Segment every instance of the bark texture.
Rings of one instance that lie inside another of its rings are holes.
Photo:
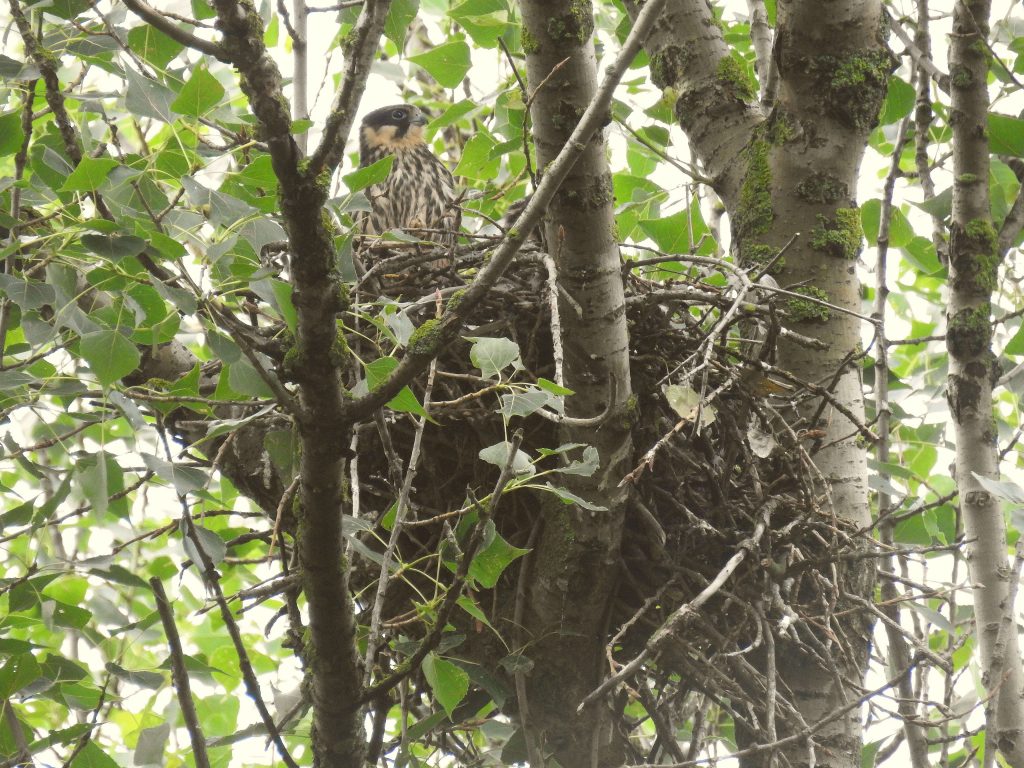
[[[675,112],[731,216],[734,252],[749,267],[770,263],[796,233],[801,233],[771,271],[780,285],[804,294],[787,302],[788,324],[802,334],[822,340],[830,347],[824,352],[782,342],[778,351],[778,365],[806,381],[828,388],[847,414],[863,424],[863,396],[859,370],[849,362],[860,342],[860,319],[825,307],[818,300],[857,312],[860,307],[860,286],[855,272],[862,236],[854,189],[869,130],[874,126],[894,62],[885,45],[879,0],[780,0],[773,62],[778,70],[778,92],[770,115],[761,111],[753,85],[731,59],[704,0],[674,0],[647,46],[655,82],[677,97]],[[814,736],[814,756],[805,742],[751,754],[742,761],[743,766],[768,766],[781,754],[791,763],[849,767],[859,766],[861,737],[858,708],[847,706],[856,696],[866,665],[871,625],[860,609],[838,618],[821,616],[833,633],[810,654],[817,638],[777,639],[774,651],[779,683],[808,726],[833,716]],[[858,426],[832,406],[816,401],[789,415],[793,426],[817,437],[804,443],[821,474],[822,508],[849,529],[870,523],[865,452],[854,441]],[[857,565],[818,579],[801,601],[845,593],[871,598],[873,569]],[[765,741],[766,728],[760,733],[740,733],[745,747]],[[779,728],[779,737],[801,730],[791,719]],[[635,14],[640,6],[629,2],[626,8]]]
[[[1009,570],[1005,524],[1000,500],[985,490],[977,478],[998,478],[997,436],[992,411],[992,388],[1000,373],[992,348],[991,296],[996,284],[1000,255],[990,213],[987,115],[989,106],[987,37],[990,1],[957,2],[950,51],[950,73],[954,159],[953,217],[950,230],[949,299],[947,314],[947,345],[950,357],[947,396],[954,422],[956,445],[956,479],[967,538],[967,553],[984,684],[990,695],[996,696],[994,718],[990,708],[987,726],[990,745],[993,741],[1009,764],[1024,766],[1024,701],[1021,689],[1021,662],[1013,606],[1008,604]]]
[[[572,416],[591,419],[605,414],[598,422],[564,427],[564,440],[594,445],[600,454],[600,468],[591,478],[576,478],[572,490],[582,497],[608,507],[604,512],[557,504],[547,510],[535,553],[525,623],[533,642],[526,653],[535,664],[527,685],[530,720],[525,726],[533,746],[566,768],[592,765],[592,754],[599,750],[599,764],[617,764],[621,759],[599,707],[574,716],[578,703],[601,681],[608,606],[614,589],[627,492],[617,485],[627,470],[632,450],[626,411],[630,397],[629,354],[619,254],[614,230],[613,193],[603,134],[599,131],[588,143],[549,206],[546,224],[547,243],[557,263],[558,281],[563,293],[560,304],[566,385],[577,393],[566,402]],[[591,3],[578,0],[522,0],[528,80],[533,93],[532,115],[538,164],[542,170],[559,154],[598,88]],[[568,61],[552,75],[556,65],[568,56]]]

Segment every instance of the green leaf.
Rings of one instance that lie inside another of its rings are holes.
[[[459,163],[454,171],[455,175],[482,181],[492,180],[496,177],[500,168],[500,156],[492,156],[495,145],[494,139],[485,133],[477,133],[465,144]]]
[[[127,40],[129,47],[144,60],[153,65],[156,69],[161,70],[184,49],[184,45],[174,40],[148,23],[129,29]]]
[[[125,98],[125,107],[127,111],[139,116],[154,118],[169,123],[173,122],[174,118],[171,111],[171,103],[175,98],[175,93],[166,86],[159,82],[149,78],[129,67],[125,72],[125,76],[128,83]]]
[[[360,191],[371,185],[383,182],[389,175],[395,159],[395,155],[388,155],[370,165],[343,176],[343,180],[347,188],[352,192]]]
[[[119,764],[110,757],[93,741],[89,740],[70,763],[70,768],[119,768]]]
[[[160,688],[165,683],[166,679],[165,675],[161,673],[145,670],[129,670],[113,662],[109,662],[105,665],[105,669],[118,678],[137,686],[155,690]]]
[[[30,653],[23,653],[8,658],[0,669],[0,698],[7,699],[21,690],[42,676],[42,671],[34,656]]]
[[[545,488],[557,496],[566,504],[575,504],[588,511],[606,511],[607,507],[591,503],[566,489],[547,484]]]
[[[216,533],[200,525],[193,523],[192,527],[202,549],[215,568],[223,561],[227,551],[227,546],[223,539]],[[201,569],[205,562],[190,535],[183,529],[186,524],[183,519],[179,527],[183,540],[184,549],[189,558]]]
[[[559,468],[555,471],[564,474],[578,475],[588,477],[592,476],[599,466],[599,455],[597,450],[594,446],[588,445],[584,447],[582,458],[578,461],[574,461],[567,466]]]
[[[146,466],[160,478],[172,484],[177,494],[183,495],[204,487],[208,481],[208,476],[203,470],[195,467],[189,467],[167,461],[148,453],[142,453],[141,456]]]
[[[916,92],[913,86],[900,78],[892,75],[889,79],[887,94],[879,115],[879,124],[884,125],[897,122],[910,113],[914,106],[916,98]]]
[[[463,594],[457,599],[456,604],[477,621],[495,631],[489,620],[484,612],[476,603],[471,596],[467,594]]]
[[[98,158],[84,157],[66,180],[59,191],[74,191],[89,192],[96,191],[114,168],[118,166],[118,162],[110,158],[102,157]]]
[[[499,578],[508,565],[516,559],[526,554],[529,550],[515,547],[509,544],[499,533],[495,532],[490,544],[476,554],[471,563],[469,571],[469,575],[481,585],[489,589],[495,587]],[[493,527],[493,521],[488,524]]]
[[[384,357],[373,361],[365,366],[368,388],[371,392],[383,383],[398,364],[398,359],[391,357]],[[409,387],[405,386],[386,406],[398,412],[407,412],[421,416],[427,416],[426,412],[421,404]]]
[[[454,88],[460,84],[471,66],[470,48],[465,42],[460,40],[438,46],[422,54],[410,57],[409,60],[421,66],[445,88]]]
[[[404,51],[406,37],[411,23],[419,10],[419,0],[393,0],[385,20],[384,31],[385,36],[394,43],[399,51]]]
[[[1024,157],[1024,119],[993,113],[988,115],[988,126],[990,151],[995,154],[1009,155],[1017,157]]]
[[[147,245],[146,241],[141,238],[133,236],[114,236],[91,234],[85,234],[80,238],[82,244],[92,252],[103,257],[116,261],[128,256],[135,256],[145,251]]]
[[[139,733],[133,756],[133,765],[164,765],[164,753],[170,730],[170,723],[165,722],[156,726],[142,729]]]
[[[113,330],[100,330],[83,335],[80,342],[79,351],[103,386],[108,386],[136,369],[140,361],[140,353],[134,344],[120,332]]]
[[[469,677],[467,673],[450,662],[432,653],[424,659],[422,667],[425,677],[435,696],[450,718],[456,706],[461,702],[468,692],[469,684]]]
[[[701,405],[701,397],[691,386],[671,384],[663,387],[663,392],[668,403],[681,419],[692,420],[696,418],[699,412],[702,425],[708,425],[715,420],[717,413],[715,407],[709,404]]]
[[[951,216],[952,208],[952,186],[937,194],[932,199],[919,203],[911,203],[915,206],[929,214],[941,220],[947,219]]]
[[[557,403],[557,398],[548,392],[538,389],[533,389],[525,391],[515,389],[500,396],[500,411],[506,420],[516,416],[527,416],[539,410],[550,403]]]
[[[35,309],[52,304],[55,300],[56,295],[53,287],[43,282],[31,280],[25,280],[0,272],[0,291],[23,310]]]
[[[570,396],[576,393],[574,391],[542,377],[539,377],[536,384],[542,389],[555,395],[564,396]]]
[[[473,343],[470,352],[470,359],[473,365],[480,369],[482,374],[486,378],[498,377],[501,371],[514,363],[517,369],[521,366],[519,345],[515,342],[504,338],[476,337],[465,337]]]
[[[938,258],[934,244],[928,238],[921,236],[916,236],[901,249],[905,258],[917,270],[923,274],[930,275],[938,272],[944,268]]]
[[[494,465],[500,469],[504,468],[508,460],[511,443],[507,441],[502,441],[480,450],[478,455],[481,460]],[[515,476],[531,476],[537,472],[528,454],[518,448],[512,462],[512,470]]]
[[[985,477],[976,472],[972,472],[973,476],[982,486],[987,491],[1001,500],[1013,504],[1024,505],[1024,488],[1011,481],[1000,481]]]
[[[200,68],[193,71],[192,75],[179,92],[178,96],[170,106],[173,111],[186,116],[199,117],[203,116],[220,102],[225,93],[223,86],[204,68]]]
[[[861,768],[874,768],[877,754],[881,746],[884,742],[884,738],[880,740],[864,744],[861,750]]]
[[[1024,324],[1023,322],[1014,335],[1008,342],[1004,349],[1004,353],[1010,355],[1024,355]]]
[[[684,209],[667,217],[656,219],[645,219],[638,222],[640,229],[654,241],[660,250],[670,254],[680,254],[689,253],[695,249],[698,255],[710,255],[714,249],[714,240],[708,236],[698,249],[697,247],[708,230],[696,200],[688,210]]]
[[[21,116],[19,112],[9,112],[0,115],[0,157],[11,155],[15,154],[20,148],[24,139],[24,135],[21,125]]]
[[[466,0],[449,12],[449,16],[466,30],[475,43],[486,48],[496,47],[498,39],[507,31],[509,21],[507,0]]]

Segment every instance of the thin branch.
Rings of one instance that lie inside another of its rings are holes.
[[[342,159],[345,145],[354,122],[356,110],[364,92],[371,65],[378,48],[391,0],[366,0],[350,36],[352,42],[345,50],[346,65],[342,77],[342,83],[332,103],[330,113],[326,121],[320,144],[311,155],[309,166],[309,175],[314,178],[324,170],[333,173]]]
[[[466,583],[471,565],[483,540],[487,523],[492,519],[503,492],[513,475],[512,466],[523,437],[522,431],[518,430],[509,442],[507,458],[492,492],[487,506],[482,506],[470,495],[478,514],[478,518],[469,535],[454,578],[437,613],[436,619],[431,629],[420,643],[415,652],[398,667],[394,672],[363,691],[359,701],[361,705],[376,699],[389,691],[411,674],[417,671],[425,658],[440,643],[445,628]]]
[[[206,750],[206,742],[192,696],[189,678],[182,646],[175,623],[174,615],[165,591],[159,578],[153,576],[149,581],[156,600],[156,607],[161,619],[170,649],[170,656],[172,676],[179,704],[190,738],[192,750],[197,768],[212,768]]]
[[[676,609],[647,642],[643,651],[627,664],[616,674],[608,678],[582,700],[578,708],[578,712],[598,701],[606,694],[637,672],[647,660],[656,658],[675,637],[693,615],[714,595],[722,588],[728,579],[750,553],[754,552],[766,530],[773,510],[782,501],[776,498],[768,501],[763,505],[758,516],[758,521],[751,535],[736,545],[737,550],[711,581],[695,598]]]
[[[123,0],[126,6],[139,17],[172,39],[187,47],[229,64],[231,60],[222,46],[214,42],[199,38],[176,25],[167,17],[150,6],[143,0]]]
[[[922,71],[926,72],[941,90],[948,94],[950,90],[950,78],[948,74],[942,72],[925,52],[921,50],[915,42],[903,28],[899,20],[895,20],[883,7],[883,13],[889,22],[888,26],[906,48],[915,63]]]

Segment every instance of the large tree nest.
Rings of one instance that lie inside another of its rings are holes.
[[[656,282],[624,269],[630,339],[636,468],[625,481],[633,486],[622,540],[619,588],[607,629],[618,660],[632,658],[674,611],[704,591],[736,553],[744,549],[748,556],[706,604],[688,618],[687,633],[660,662],[685,677],[675,690],[724,690],[740,723],[755,727],[765,683],[743,657],[759,650],[768,621],[824,666],[838,653],[820,640],[836,600],[834,574],[818,571],[818,564],[852,541],[828,510],[811,458],[793,427],[796,404],[810,394],[764,375],[779,311],[766,300],[689,277]],[[490,491],[499,470],[478,457],[479,450],[506,439],[512,427],[524,430],[522,449],[531,455],[560,445],[557,424],[536,414],[505,423],[497,411],[499,394],[469,361],[470,341],[459,341],[439,357],[431,391],[433,423],[426,425],[405,531],[397,548],[401,563],[431,562],[459,528],[459,510],[471,511],[466,489],[481,497]],[[513,378],[521,382],[555,378],[547,275],[541,251],[533,248],[522,254],[473,317],[465,336],[507,337],[519,343],[524,369]],[[434,316],[437,306],[459,289],[481,263],[479,249],[460,254],[454,268],[429,266],[436,255],[407,252],[378,259],[362,284],[362,301],[394,302],[415,326]],[[416,429],[413,417],[391,415],[359,429],[360,517],[375,524],[375,536],[363,534],[364,545],[380,553],[389,534],[380,524],[395,503],[398,483],[410,455]],[[424,565],[403,572],[402,588],[394,579],[383,611],[387,638],[410,640],[422,634],[412,603],[436,593],[432,578],[451,576],[442,567]],[[546,504],[562,503],[543,494],[519,491],[501,499],[496,518],[497,530],[513,545],[528,549]],[[476,591],[473,598],[505,640],[513,636],[520,569],[530,567],[529,554],[507,569],[493,591]],[[489,631],[460,613],[454,620],[466,638],[454,653],[481,662],[507,654]],[[353,579],[367,623],[381,566],[373,560],[356,557]],[[703,397],[701,418],[683,418],[666,396],[665,385],[685,385]],[[353,339],[354,348],[368,355],[366,322],[361,340]],[[400,662],[400,655],[378,659],[385,668]],[[759,347],[742,337],[769,338]],[[488,671],[501,676],[515,665]],[[425,376],[414,389],[424,396]],[[729,686],[718,678],[728,669]],[[718,669],[708,661],[727,659]]]

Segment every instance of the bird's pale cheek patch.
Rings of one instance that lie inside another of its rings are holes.
[[[376,148],[382,146],[392,146],[397,128],[391,125],[385,125],[377,129],[367,126],[363,128],[363,137],[367,146],[371,148]]]

